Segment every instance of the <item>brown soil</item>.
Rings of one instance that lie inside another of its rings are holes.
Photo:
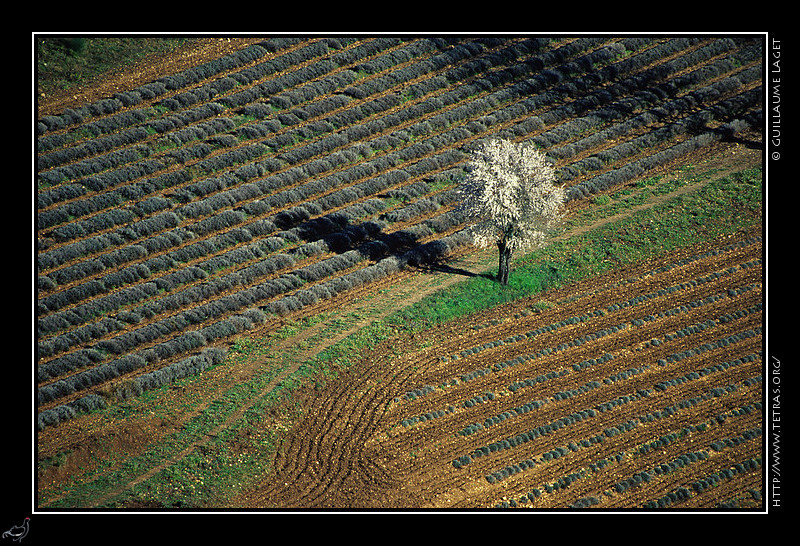
[[[340,378],[306,400],[304,415],[291,430],[275,459],[275,469],[256,486],[231,502],[231,506],[251,508],[370,509],[415,508],[489,508],[502,498],[524,493],[543,482],[556,480],[566,472],[563,464],[544,465],[527,481],[510,479],[500,487],[489,485],[483,476],[529,455],[499,452],[458,472],[450,461],[476,448],[554,420],[573,409],[553,402],[551,411],[534,412],[464,439],[455,433],[463,427],[538,397],[507,392],[507,385],[550,370],[563,369],[576,362],[608,352],[618,355],[609,365],[593,368],[591,378],[651,363],[665,356],[666,350],[644,349],[645,340],[759,301],[762,293],[753,291],[747,299],[709,307],[685,317],[663,320],[646,328],[623,331],[594,346],[567,349],[564,356],[550,356],[475,380],[458,382],[459,375],[547,346],[556,346],[587,331],[597,331],[622,321],[682,304],[724,290],[724,283],[712,283],[672,298],[593,322],[591,326],[568,328],[542,340],[525,341],[442,364],[441,358],[465,349],[530,331],[536,327],[707,274],[760,256],[759,246],[656,276],[625,282],[663,263],[648,263],[535,297],[561,303],[546,311],[519,316],[520,311],[533,306],[534,300],[503,306],[426,331],[423,338],[412,334],[373,346],[357,365],[343,372]],[[618,443],[607,442],[570,459],[571,468],[580,468],[612,453],[647,441],[675,424],[660,422],[625,435]],[[584,425],[546,439],[533,452],[538,453],[596,434],[598,422],[590,420]],[[572,400],[576,408],[630,393],[635,388],[628,383],[619,388],[608,387]],[[608,425],[651,411],[655,403],[645,399],[615,412]],[[760,349],[760,337],[725,354],[720,351],[705,362],[718,362]],[[479,410],[465,411],[459,403],[488,391],[499,397]],[[642,387],[677,374],[676,369],[651,369],[635,382]],[[752,388],[722,402],[724,408],[760,400],[760,388]],[[687,417],[693,424],[712,420],[721,406],[709,404]],[[412,401],[401,399],[405,393],[426,385],[451,385]],[[399,425],[403,420],[445,409],[451,409],[443,416],[407,427]],[[590,377],[574,373],[575,379],[559,381],[558,390],[576,389]],[[693,343],[701,343],[743,328],[742,322],[725,329],[721,328]],[[601,492],[614,484],[617,474],[599,476],[592,484]],[[759,270],[736,277],[736,286],[760,281]],[[690,390],[663,397],[662,405],[682,399]],[[570,495],[552,500],[555,507],[579,499]],[[738,371],[755,375],[761,366],[758,361]],[[700,366],[696,361],[682,368],[685,373]],[[760,324],[760,315],[751,317],[750,327]],[[702,245],[680,254],[704,251]],[[677,444],[669,453],[682,454]],[[489,325],[476,331],[472,326]],[[576,295],[584,296],[566,304]],[[672,343],[671,351],[681,350]]]

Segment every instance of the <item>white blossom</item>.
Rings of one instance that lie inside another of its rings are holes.
[[[507,282],[507,271],[503,277],[504,259],[506,269],[512,252],[542,245],[547,233],[557,226],[563,215],[563,206],[566,200],[566,193],[563,188],[554,184],[555,177],[554,170],[543,153],[529,143],[516,143],[502,139],[492,139],[481,143],[473,153],[467,168],[467,176],[458,189],[461,202],[460,209],[471,223],[470,230],[475,245],[484,247],[497,244],[501,254],[500,272],[499,276],[502,282]]]

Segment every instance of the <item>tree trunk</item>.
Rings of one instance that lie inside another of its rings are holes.
[[[503,285],[507,285],[509,276],[511,256],[512,251],[506,241],[498,241],[499,258],[498,281]]]

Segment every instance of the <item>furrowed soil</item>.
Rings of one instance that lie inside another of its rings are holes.
[[[704,276],[760,257],[762,250],[759,244],[674,269],[664,275],[640,276],[663,265],[663,261],[650,262],[452,322],[419,335],[393,339],[376,346],[310,402],[278,452],[274,470],[260,484],[233,501],[235,507],[358,508],[490,508],[507,498],[516,498],[546,483],[689,424],[711,423],[720,411],[761,401],[760,386],[744,388],[721,403],[706,403],[699,411],[687,412],[579,451],[561,460],[543,464],[500,485],[487,483],[485,476],[506,466],[581,439],[590,438],[605,427],[668,404],[670,398],[641,398],[601,420],[595,418],[511,452],[500,451],[457,470],[450,462],[482,445],[502,440],[585,407],[612,400],[676,375],[675,369],[662,370],[653,364],[667,353],[680,351],[680,344],[672,343],[667,350],[643,347],[649,339],[741,308],[756,306],[763,296],[755,289],[744,299],[729,299],[689,315],[657,321],[644,328],[627,328],[598,342],[568,349],[563,355],[548,356],[467,381],[459,378],[522,354],[530,354],[543,347],[556,347],[585,333],[604,330],[639,317],[722,293],[731,285],[760,285],[760,271],[740,269],[742,276],[688,290],[678,298],[666,297],[623,313],[611,313],[585,326],[565,328],[556,334],[492,348],[476,356],[444,361],[440,358],[494,341],[519,336],[539,327]],[[611,386],[555,403],[466,437],[457,434],[465,427],[530,401],[547,398],[547,392],[566,392],[590,381],[642,366],[651,368],[636,378],[636,385]],[[530,504],[537,507],[565,507],[590,493],[599,496],[628,475],[620,463],[612,472],[596,472],[582,490],[576,487]],[[568,374],[537,395],[528,390],[514,395],[507,385],[551,371],[569,370],[571,364],[605,354],[616,355],[610,363],[592,367],[592,374]],[[748,320],[711,332],[696,344],[761,324],[760,314],[750,314]],[[759,334],[731,351],[731,356],[760,351],[761,338]],[[681,444],[672,444],[669,450],[649,458],[652,465],[683,453]],[[738,369],[744,378],[759,374],[762,362],[758,359]],[[520,315],[543,298],[554,303],[552,309]],[[424,386],[434,386],[430,393],[409,401],[402,395]],[[466,409],[463,403],[491,391],[494,399]],[[705,244],[669,257],[677,263],[685,256],[709,250]],[[615,502],[616,506],[635,507],[643,503],[630,495]],[[642,470],[642,457],[634,463],[626,459],[625,465]],[[697,448],[705,443],[698,432],[691,440]],[[728,360],[723,352],[716,352],[710,361]],[[720,428],[709,427],[708,438],[721,434]],[[400,424],[424,415],[428,418],[410,425]],[[752,456],[751,451],[743,451],[740,457]],[[687,371],[700,365],[695,359]],[[718,241],[720,248],[733,240]],[[642,499],[653,498],[649,490]],[[680,400],[690,393],[681,391]]]

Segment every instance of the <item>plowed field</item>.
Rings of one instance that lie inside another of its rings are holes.
[[[763,239],[760,201],[763,109],[763,37],[379,37],[213,39],[41,104],[37,122],[35,394],[38,509],[44,510],[178,508],[297,509],[763,508]],[[497,256],[471,248],[453,196],[472,143],[491,136],[533,141],[547,152],[570,196],[567,227],[550,241],[558,251],[516,257],[515,295],[478,305],[476,297],[453,303],[455,318],[426,319],[437,297],[476,279],[489,281]]]
[[[547,295],[554,307],[533,312],[533,301],[521,301],[400,341],[394,339],[371,350],[346,376],[317,397],[282,448],[274,475],[242,501],[244,505],[319,508],[399,508],[418,507],[487,508],[512,504],[521,507],[567,507],[594,498],[598,507],[644,507],[683,486],[691,495],[674,503],[687,508],[728,500],[724,489],[698,491],[696,484],[705,477],[762,458],[762,315],[761,241],[731,239],[712,249],[696,247],[686,262],[651,263],[637,276],[629,271],[602,276]],[[751,463],[736,480],[761,489],[761,468]],[[748,490],[735,487],[731,499]],[[636,485],[617,486],[637,478]],[[636,476],[647,472],[646,482]]]

